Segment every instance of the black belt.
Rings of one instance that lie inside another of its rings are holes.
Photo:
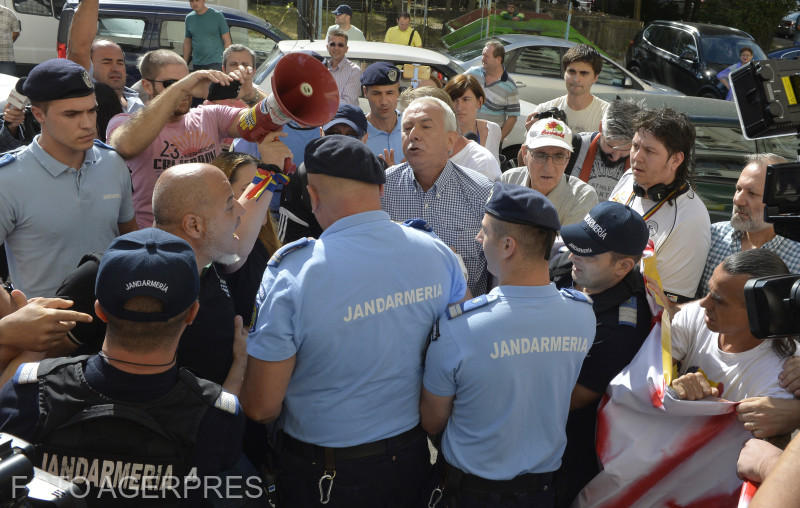
[[[499,493],[523,491],[536,491],[549,489],[552,483],[553,473],[531,473],[519,475],[509,480],[491,480],[467,473],[449,464],[445,463],[446,470],[445,475],[446,490],[451,489],[457,491],[465,490],[482,493]]]
[[[346,461],[387,454],[394,450],[407,446],[425,435],[420,426],[416,426],[410,430],[389,438],[354,446],[337,448],[320,446],[298,440],[283,432],[283,445],[285,450],[309,459],[328,463],[332,458],[336,461]]]

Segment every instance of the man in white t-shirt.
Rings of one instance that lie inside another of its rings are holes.
[[[672,301],[684,302],[693,299],[702,274],[710,244],[710,220],[705,205],[693,188],[691,179],[695,138],[695,128],[684,114],[665,108],[641,111],[634,119],[634,134],[630,155],[631,169],[625,173],[611,193],[610,200],[628,205],[643,216],[654,244],[659,274],[665,291]]]
[[[791,399],[792,395],[781,386],[778,378],[786,358],[795,355],[796,343],[791,339],[760,340],[750,333],[743,287],[749,278],[790,273],[777,254],[763,248],[739,252],[727,257],[715,269],[709,283],[709,294],[701,300],[687,304],[673,318],[671,327],[673,360],[680,362],[679,375],[670,385],[680,399],[697,400],[711,395],[736,402],[749,397],[765,396]]]
[[[607,102],[591,94],[591,87],[597,80],[602,69],[603,61],[601,55],[592,47],[586,44],[579,44],[569,49],[562,58],[562,66],[565,70],[564,77],[567,94],[547,102],[539,104],[533,113],[528,116],[526,123],[526,129],[530,127],[536,119],[538,114],[553,108],[557,108],[565,112],[567,117],[567,124],[575,133],[586,132],[595,132],[600,130],[603,115],[608,106]]]

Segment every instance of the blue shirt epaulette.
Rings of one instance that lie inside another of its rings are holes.
[[[432,232],[433,228],[423,219],[419,218],[416,218],[407,220],[402,223],[403,225],[428,232]]]
[[[449,306],[447,311],[449,319],[453,319],[465,313],[470,312],[481,307],[485,306],[494,301],[499,297],[497,295],[489,294],[485,294],[466,301],[459,304],[453,304]]]
[[[637,300],[636,296],[632,296],[627,300],[619,305],[618,320],[618,324],[633,327],[637,327],[637,314],[638,316]]]
[[[285,256],[312,243],[314,239],[310,237],[305,237],[285,245],[276,251],[268,261],[267,266],[278,266]]]
[[[565,288],[560,290],[560,293],[564,296],[571,299],[582,302],[587,303],[592,306],[593,300],[586,294],[577,290],[570,288]]]
[[[29,363],[24,363],[19,366],[13,377],[13,382],[16,384],[28,384],[38,382],[38,372],[39,362],[31,362]]]
[[[16,160],[16,156],[12,153],[6,153],[1,156],[0,157],[0,167],[6,166],[7,165],[15,161]]]
[[[117,151],[114,147],[107,144],[97,139],[94,140],[94,145],[100,147],[105,148],[112,151]]]
[[[236,396],[230,393],[223,390],[215,402],[214,407],[220,410],[234,415],[238,414],[239,410],[239,404],[238,400]]]

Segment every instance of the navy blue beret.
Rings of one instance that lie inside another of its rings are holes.
[[[308,143],[305,150],[304,163],[308,174],[322,174],[376,184],[385,184],[385,173],[382,165],[369,148],[362,142],[352,137],[341,135],[330,135],[318,138]]]
[[[368,66],[363,72],[361,76],[361,84],[364,86],[385,85],[389,85],[397,83],[400,77],[400,70],[395,66],[387,62],[377,62]]]
[[[508,183],[496,182],[492,189],[487,203],[485,207],[486,212],[500,220],[520,224],[529,225],[551,230],[558,231],[560,227],[557,211],[549,200],[540,192],[527,187]]]
[[[45,61],[35,66],[26,77],[19,80],[16,85],[17,91],[28,97],[33,102],[40,102],[88,96],[94,92],[94,85],[87,71],[81,66],[69,60],[57,58]]]

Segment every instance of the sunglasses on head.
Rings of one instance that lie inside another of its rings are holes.
[[[347,45],[344,43],[331,41],[331,42],[328,43],[329,46],[336,47],[344,47]]]
[[[165,89],[179,81],[178,79],[157,80],[149,79],[147,80],[151,82],[152,83],[161,83],[163,87]]]

